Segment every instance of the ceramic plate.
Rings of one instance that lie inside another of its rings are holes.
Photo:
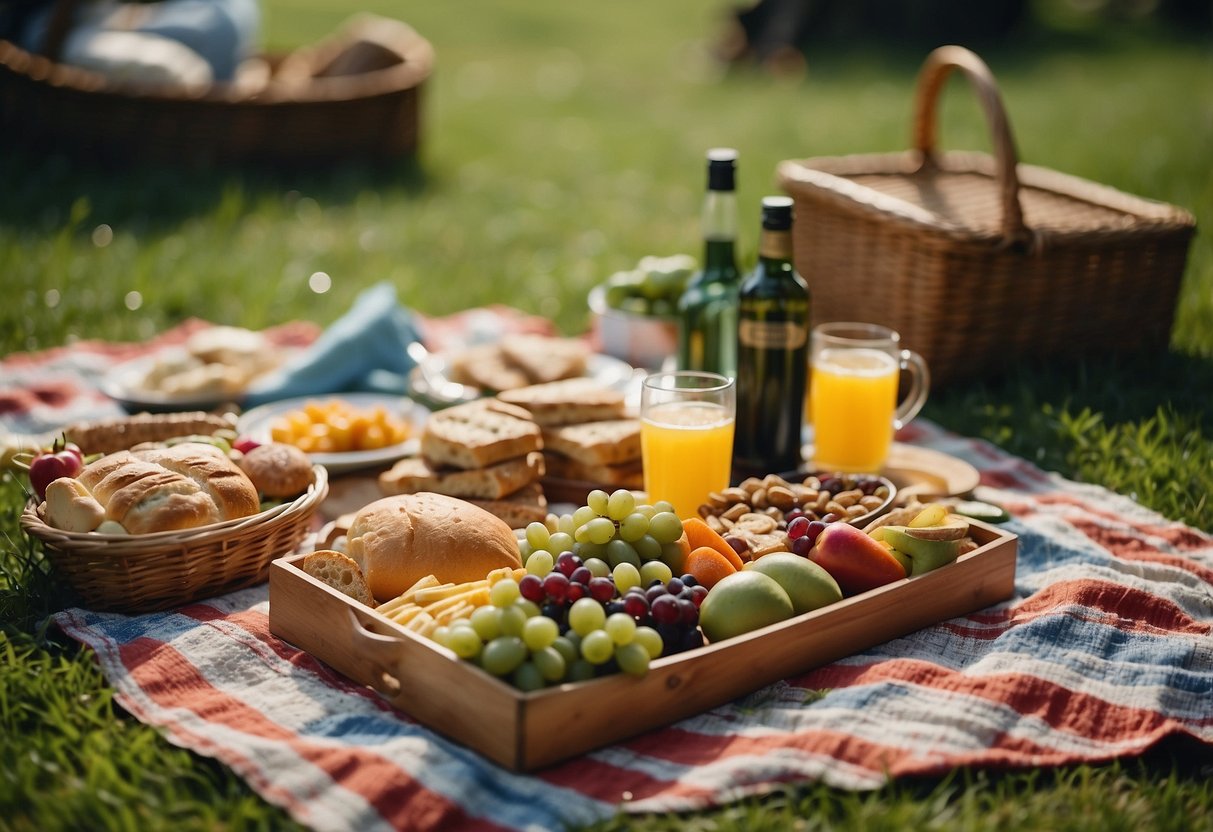
[[[980,483],[980,475],[976,468],[969,463],[939,451],[903,443],[893,442],[885,468],[880,473],[894,483],[902,496],[913,494],[920,498],[961,496],[969,493]],[[805,458],[811,460],[813,455],[813,447],[805,444],[803,451]]]
[[[413,429],[413,436],[403,443],[372,450],[337,453],[309,453],[313,462],[324,466],[333,474],[374,467],[382,467],[419,451],[421,430],[428,413],[426,409],[405,397],[368,393],[345,393],[288,399],[257,407],[243,414],[238,421],[237,428],[240,433],[262,442],[270,440],[270,426],[274,420],[285,413],[303,408],[306,404],[338,398],[363,411],[381,405],[409,423]]]
[[[160,362],[188,355],[184,349],[169,348],[153,354],[119,364],[104,375],[99,385],[101,391],[129,411],[174,412],[189,410],[211,410],[228,403],[238,402],[246,390],[222,393],[212,391],[179,395],[172,395],[144,387],[143,383],[149,372]],[[283,349],[284,362],[297,350]],[[252,380],[254,385],[263,375]]]

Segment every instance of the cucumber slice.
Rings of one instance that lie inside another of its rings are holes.
[[[953,509],[954,513],[967,517],[990,523],[1002,523],[1010,520],[1010,515],[1003,507],[980,501],[959,501]]]

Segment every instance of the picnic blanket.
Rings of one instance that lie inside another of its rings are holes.
[[[261,586],[169,612],[133,617],[69,608],[53,617],[64,632],[93,649],[121,704],[140,720],[161,727],[170,741],[226,763],[264,797],[315,829],[556,829],[625,812],[667,812],[709,807],[797,782],[819,780],[844,789],[870,789],[907,775],[940,775],[959,766],[1020,768],[1103,761],[1140,753],[1171,734],[1213,744],[1213,539],[1099,487],[1066,481],[980,441],[958,437],[920,419],[900,437],[968,460],[982,472],[978,496],[1007,506],[1019,544],[1015,597],[1009,602],[936,625],[768,687],[721,707],[529,776],[509,772],[418,724],[269,632],[267,589]]]
[[[920,418],[898,438],[968,460],[982,473],[978,496],[1007,506],[1020,543],[1015,594],[1009,602],[933,626],[784,681],[692,718],[568,761],[532,776],[508,772],[393,710],[382,699],[270,634],[265,585],[165,612],[133,617],[68,608],[54,616],[55,625],[93,650],[121,705],[141,721],[160,727],[169,741],[226,763],[266,799],[315,829],[550,829],[591,822],[618,812],[680,811],[717,805],[788,784],[817,780],[845,789],[872,789],[900,776],[942,774],[963,765],[1018,768],[1102,761],[1140,753],[1171,734],[1213,742],[1213,539],[1099,487],[1066,481],[983,442],[955,436]],[[0,425],[31,431],[122,412],[94,388],[105,367],[181,341],[209,322],[189,321],[144,344],[82,342],[61,349],[0,360]],[[426,345],[440,350],[476,332],[541,331],[545,322],[508,309],[480,309],[441,319],[416,318]],[[295,322],[269,331],[281,344],[310,345],[321,335],[317,326]]]

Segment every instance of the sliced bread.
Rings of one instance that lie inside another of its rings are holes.
[[[482,468],[541,449],[541,431],[524,410],[504,406],[494,400],[481,399],[441,410],[428,416],[421,438],[421,454],[432,465],[467,469]]]
[[[590,465],[613,465],[639,459],[641,455],[640,422],[635,419],[619,419],[543,428],[544,448]]]
[[[529,412],[536,423],[543,426],[555,426],[624,418],[625,412],[625,397],[623,392],[588,378],[575,378],[528,386],[500,393],[497,398],[502,402],[522,408]]]
[[[579,340],[531,334],[516,334],[503,337],[500,346],[502,355],[507,362],[525,373],[531,383],[543,383],[585,375],[590,350],[587,344]]]
[[[452,381],[490,391],[504,391],[528,385],[533,382],[524,371],[508,363],[499,345],[495,344],[482,344],[462,350],[451,357],[449,374]]]
[[[525,528],[531,522],[543,522],[548,512],[548,504],[542,486],[536,481],[502,499],[494,500],[468,499],[468,501],[482,508],[506,522],[513,529]]]
[[[614,465],[588,464],[553,452],[544,452],[547,476],[556,478],[618,488],[643,489],[643,467],[640,458],[630,461]]]
[[[467,469],[439,468],[422,457],[402,459],[378,477],[381,492],[388,495],[417,493],[427,491],[458,497],[496,500],[511,494],[542,476],[544,470],[542,453],[536,451],[481,468]]]
[[[304,557],[301,563],[302,570],[307,574],[368,607],[375,607],[376,603],[361,569],[355,561],[343,553],[332,550],[318,550]]]

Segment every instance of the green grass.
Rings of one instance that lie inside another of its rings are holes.
[[[600,5],[553,2],[444,4],[378,0],[366,8],[409,21],[434,42],[439,62],[426,99],[424,148],[418,162],[376,169],[353,165],[294,172],[143,169],[119,173],[0,147],[0,282],[16,303],[0,304],[0,354],[55,346],[77,338],[141,340],[189,316],[259,328],[299,317],[329,323],[373,280],[392,280],[406,303],[433,315],[499,301],[551,317],[570,334],[588,325],[583,295],[594,282],[648,253],[696,252],[703,149],[729,143],[741,149],[740,200],[747,207],[774,188],[774,165],[786,158],[904,149],[908,140],[913,77],[927,47],[843,43],[812,48],[806,79],[785,82],[748,69],[722,73],[705,55],[725,7],[686,0]],[[1213,221],[1213,58],[1206,38],[1142,26],[1029,32],[981,50],[1000,81],[1023,159],[1182,206],[1196,214],[1198,226],[1168,354],[1018,366],[1005,375],[934,394],[925,414],[956,432],[986,438],[1051,470],[1127,493],[1169,517],[1213,532],[1213,408],[1213,238],[1204,231]],[[0,830],[287,828],[291,823],[222,766],[178,749],[121,711],[91,658],[39,622],[70,599],[17,528],[20,489],[9,480],[0,489]],[[872,793],[848,794],[813,784],[719,810],[671,818],[617,818],[600,829],[1213,829],[1209,752],[1169,743],[1141,760],[1040,772],[961,772],[942,781],[904,782]],[[342,6],[318,0],[268,0],[265,20],[268,47],[283,48],[314,40],[342,21]],[[989,148],[979,109],[961,82],[954,82],[945,95],[941,136],[946,148]],[[308,289],[308,277],[319,270],[332,276],[332,290],[320,296]],[[757,233],[743,223],[742,256],[752,259]]]

